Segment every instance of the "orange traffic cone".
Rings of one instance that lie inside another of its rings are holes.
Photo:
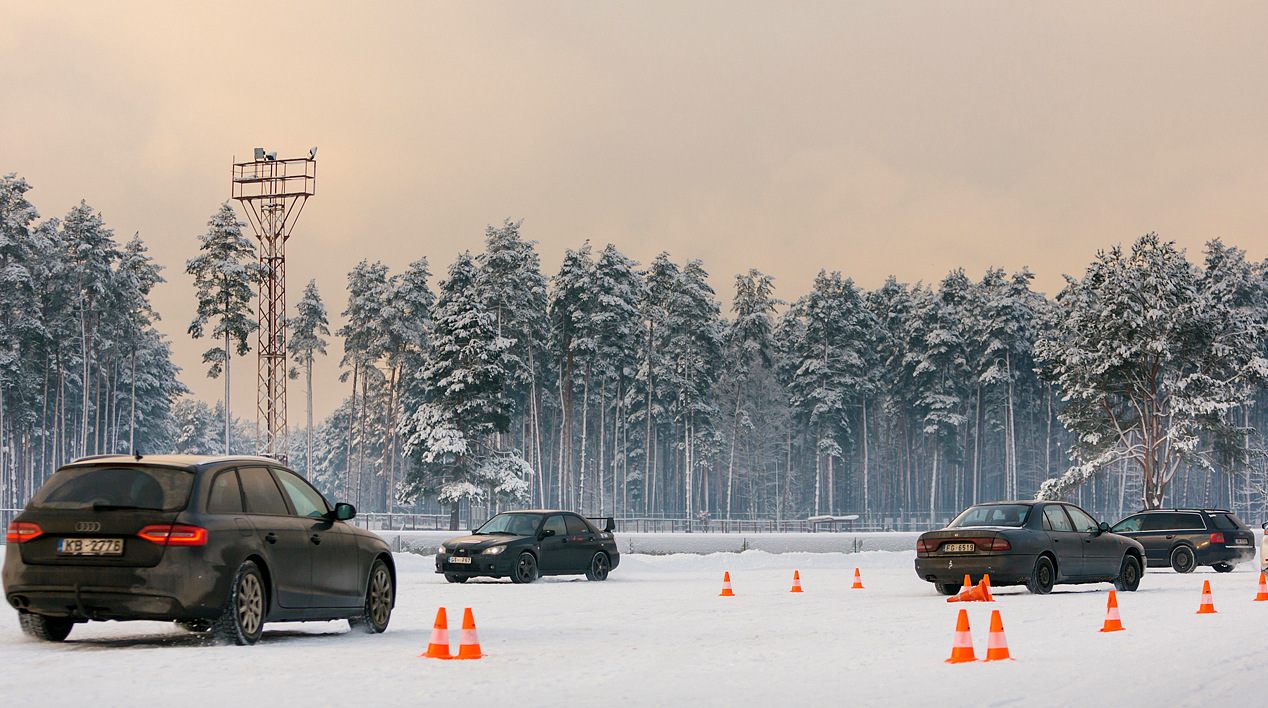
[[[800,581],[799,576],[799,571],[794,571],[794,575],[793,584],[789,592],[795,593],[799,593],[803,592]]]
[[[1216,613],[1213,603],[1209,581],[1204,581],[1204,587],[1200,607],[1196,614]]]
[[[729,572],[724,572],[723,589],[719,596],[726,597],[734,596],[729,575]]]
[[[459,652],[453,659],[478,659],[485,656],[481,651],[471,608],[465,608],[463,624],[461,632]]]
[[[985,597],[985,601],[990,602],[995,602],[992,594],[990,590],[990,581],[989,574],[984,574],[983,579],[979,584],[983,586]]]
[[[1110,590],[1107,606],[1107,611],[1103,627],[1100,631],[1105,632],[1121,631],[1125,629],[1122,625],[1117,602],[1115,590]]]
[[[446,608],[440,607],[435,622],[433,631],[427,651],[421,657],[444,659],[449,659],[453,658],[451,654],[447,626]]]
[[[947,602],[959,602],[986,601],[987,598],[985,585],[981,581],[978,585],[965,590],[955,597],[948,598]]]
[[[854,576],[854,581],[851,589],[864,589],[861,580],[860,570],[856,568]]]
[[[972,590],[975,586],[971,582],[969,574],[965,574],[962,586],[961,593]]]
[[[999,610],[993,610],[992,613],[989,633],[987,655],[984,661],[1012,660],[1009,654],[1003,629],[1001,616]]]
[[[959,663],[976,661],[974,653],[967,611],[962,608],[959,612],[951,656],[945,663]]]
[[[1254,601],[1268,601],[1268,582],[1266,582],[1266,577],[1264,572],[1261,572],[1261,577],[1260,577],[1258,594],[1254,599]]]

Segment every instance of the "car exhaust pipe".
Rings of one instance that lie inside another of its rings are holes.
[[[15,609],[23,610],[27,608],[29,604],[27,598],[24,596],[18,595],[10,596],[10,602]]]

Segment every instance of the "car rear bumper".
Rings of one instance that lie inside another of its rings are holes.
[[[1198,554],[1197,562],[1202,565],[1212,565],[1218,563],[1228,563],[1233,565],[1252,560],[1256,555],[1254,546],[1228,546],[1224,548],[1209,547],[1206,552]]]
[[[101,620],[150,619],[154,620],[211,619],[219,615],[226,589],[217,585],[218,574],[204,569],[192,573],[189,564],[176,553],[169,553],[157,566],[147,568],[29,565],[11,556],[6,558],[4,573],[5,600],[15,609],[53,616]]]
[[[972,582],[978,582],[984,574],[989,574],[992,586],[1024,584],[1033,570],[1035,563],[1035,557],[1031,555],[1003,554],[992,555],[946,556],[918,556],[915,562],[915,569],[918,576],[926,581],[945,584],[962,582],[964,575],[969,575]]]

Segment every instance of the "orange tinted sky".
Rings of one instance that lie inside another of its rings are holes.
[[[961,265],[976,279],[987,266],[1033,269],[1038,289],[1055,294],[1063,273],[1080,274],[1096,250],[1154,230],[1198,255],[1204,241],[1217,236],[1262,260],[1268,247],[1268,5],[1261,3],[824,2],[454,3],[394,2],[0,2],[0,172],[25,176],[42,217],[62,217],[81,197],[102,214],[121,242],[139,231],[170,280],[155,295],[186,383],[205,400],[218,400],[223,384],[204,378],[199,354],[210,345],[184,335],[195,305],[185,267],[210,216],[229,193],[230,163],[259,146],[296,158],[319,145],[317,196],[310,200],[287,251],[291,304],[308,278],[316,278],[337,328],[348,270],[361,259],[382,260],[396,272],[425,254],[439,276],[460,249],[480,249],[485,225],[518,218],[553,273],[565,248],[610,241],[645,264],[660,251],[703,260],[723,301],[730,301],[732,276],[753,266],[775,276],[783,298],[802,295],[819,268],[839,269],[870,289],[891,273],[906,281],[934,280]],[[329,413],[340,397],[337,341],[318,375],[318,415]],[[252,418],[254,354],[235,367],[234,411]],[[291,390],[291,421],[303,419],[303,394]]]

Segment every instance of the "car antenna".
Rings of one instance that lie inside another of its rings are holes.
[[[142,459],[142,455],[139,450],[140,449],[134,449],[133,454],[134,456],[136,461],[140,461]]]

